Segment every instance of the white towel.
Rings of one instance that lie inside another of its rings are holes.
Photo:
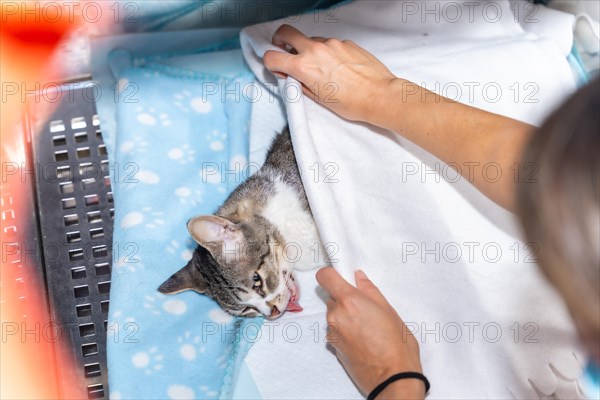
[[[580,396],[576,380],[582,372],[575,330],[560,298],[541,277],[529,256],[531,251],[520,240],[515,217],[492,203],[461,178],[455,184],[456,173],[420,148],[392,134],[364,124],[350,123],[307,98],[295,99],[289,87],[297,87],[295,79],[279,80],[279,90],[289,89],[284,101],[303,180],[323,242],[335,251],[336,267],[347,279],[353,279],[354,268],[363,268],[413,329],[420,343],[424,370],[433,384],[429,398],[528,398],[554,394],[571,398]],[[262,54],[271,48],[272,33],[283,23],[289,23],[310,36],[332,36],[355,41],[378,57],[397,75],[425,85],[436,92],[482,108],[536,125],[576,87],[562,50],[552,40],[524,31],[513,15],[508,1],[474,2],[357,1],[332,9],[246,28],[241,37],[245,57],[258,79],[269,84],[277,81],[262,65]],[[247,362],[264,398],[360,398],[359,393],[324,343],[325,306],[315,292],[314,272],[300,274],[304,313],[284,316],[281,320],[265,324],[261,338],[250,352]],[[484,173],[483,166],[475,166],[472,173]],[[484,170],[493,179],[493,167]]]

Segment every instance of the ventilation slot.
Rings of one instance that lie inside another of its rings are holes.
[[[76,308],[77,316],[81,318],[82,317],[86,317],[92,315],[92,309],[91,304],[87,303],[89,304],[84,304],[76,306]]]
[[[92,224],[97,223],[101,223],[102,221],[102,219],[100,211],[93,211],[87,213],[87,217],[88,223]]]
[[[76,143],[82,143],[87,142],[88,138],[87,133],[85,132],[78,132],[80,133],[75,133],[74,138]]]
[[[87,195],[84,197],[84,201],[86,206],[90,206],[99,204],[99,197],[97,194],[93,194],[91,195]]]
[[[85,358],[86,357],[99,354],[98,353],[98,347],[96,343],[91,343],[87,344],[84,344],[81,346],[82,354]]]
[[[79,327],[79,332],[81,337],[85,337],[92,336],[95,334],[95,329],[94,324],[90,323],[86,324],[80,324]]]
[[[61,194],[69,194],[74,192],[74,187],[73,182],[64,182],[59,184],[59,190]]]
[[[68,255],[69,253],[69,260],[72,261],[82,261],[84,258],[84,254],[83,249],[78,248],[78,249],[69,250]]]
[[[76,117],[71,119],[71,128],[72,130],[85,129],[87,126],[86,122],[84,117]]]
[[[84,370],[86,378],[95,377],[95,376],[99,376],[101,375],[101,371],[100,364],[98,363],[94,363],[92,364],[88,364],[84,365]]]
[[[71,171],[71,167],[69,166],[58,166],[56,169],[56,175],[57,179],[65,179],[70,180],[72,177]]]
[[[53,137],[53,145],[56,146],[62,146],[66,145],[66,139],[65,135],[59,135]]]
[[[73,288],[74,290],[74,294],[76,298],[81,298],[90,296],[89,295],[89,288],[87,285],[83,285],[81,286],[77,286]]]
[[[102,282],[98,284],[98,290],[100,294],[106,294],[110,293],[110,281],[106,281],[108,282]]]
[[[104,392],[104,388],[102,384],[98,384],[94,385],[89,385],[87,389],[88,391],[88,398],[91,399],[97,399],[102,398],[105,396]]]
[[[104,237],[104,229],[100,227],[101,228],[91,229],[90,230],[90,237],[92,240],[97,239]]]
[[[100,264],[96,264],[95,267],[96,275],[99,276],[106,275],[110,275],[110,267],[108,263],[98,263]]]
[[[76,202],[75,198],[66,198],[68,199],[63,199],[61,200],[62,208],[66,210],[67,209],[71,209],[76,207]]]
[[[61,120],[55,120],[50,122],[49,127],[50,132],[53,133],[61,132],[65,131],[65,126],[63,121]]]
[[[69,159],[67,150],[60,150],[62,151],[58,151],[54,152],[54,158],[56,162],[61,162],[66,161]]]
[[[64,225],[67,226],[75,225],[79,223],[79,218],[77,214],[68,214],[70,215],[66,215],[63,217],[64,223]]]
[[[94,246],[92,249],[93,257],[96,258],[104,257],[108,255],[108,251],[107,246],[103,245],[99,246]]]
[[[96,183],[96,179],[94,178],[87,178],[82,180],[82,186],[84,190],[97,186]]]
[[[79,231],[75,231],[73,232],[69,232],[66,234],[66,238],[68,243],[73,243],[80,242],[81,240],[81,234]]]
[[[86,268],[83,266],[78,266],[80,267],[75,267],[71,268],[71,273],[72,279],[81,279],[86,278]]]
[[[80,159],[84,158],[88,158],[91,156],[91,152],[89,147],[81,147],[83,148],[78,148],[76,152],[77,154],[77,158]]]

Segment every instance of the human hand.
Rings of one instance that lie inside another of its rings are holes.
[[[335,348],[337,357],[359,389],[365,394],[370,393],[374,388],[392,375],[402,372],[422,372],[418,343],[399,316],[379,290],[361,270],[356,272],[357,288],[349,284],[331,266],[319,270],[316,275],[318,283],[331,295],[327,303],[327,322],[333,328],[328,331],[328,342]],[[411,379],[394,381],[377,399],[392,398],[412,398],[424,399],[425,387],[422,381]]]
[[[348,120],[370,122],[369,117],[378,111],[379,107],[384,107],[383,94],[396,77],[374,56],[351,41],[317,37],[310,38],[290,25],[282,25],[275,33],[272,40],[274,44],[287,52],[270,50],[265,53],[263,59],[265,67],[281,78],[290,75],[302,83],[304,94]]]

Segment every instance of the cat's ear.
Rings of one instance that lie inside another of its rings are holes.
[[[192,237],[196,242],[210,251],[213,255],[215,250],[219,251],[223,254],[235,254],[238,249],[242,246],[244,237],[243,233],[237,224],[226,218],[211,215],[209,216],[200,216],[190,219],[187,224],[188,230]]]
[[[175,273],[159,286],[158,291],[165,294],[174,294],[188,290],[194,290],[200,293],[204,293],[206,290],[206,285],[200,273],[193,274],[192,260],[187,265]]]

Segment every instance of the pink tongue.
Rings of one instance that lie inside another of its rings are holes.
[[[297,301],[292,301],[290,300],[287,306],[286,311],[294,312],[298,312],[303,311],[303,309]]]

